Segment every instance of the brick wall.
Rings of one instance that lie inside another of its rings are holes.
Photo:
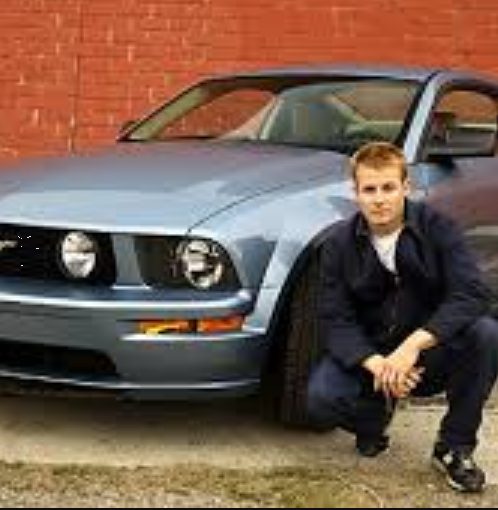
[[[450,66],[484,71],[498,76],[498,0],[119,0],[0,0],[0,161],[23,156],[58,153],[111,143],[121,122],[136,116],[197,78],[214,73],[291,63],[360,61]]]

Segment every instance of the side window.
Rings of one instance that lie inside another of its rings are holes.
[[[483,153],[486,147],[488,154],[492,152],[492,147],[497,152],[497,133],[498,105],[496,99],[481,92],[469,90],[453,90],[444,95],[440,100],[433,112],[430,124],[427,145],[429,152],[435,153],[439,150],[444,150],[449,147],[458,153],[459,150],[463,155],[467,152],[470,154]]]

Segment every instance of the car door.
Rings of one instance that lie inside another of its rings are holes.
[[[434,205],[454,217],[463,227],[469,243],[487,280],[495,295],[494,308],[498,312],[498,147],[497,139],[498,92],[476,88],[457,86],[448,90],[439,97],[432,112],[423,142],[422,157],[419,168],[426,186],[427,200]]]

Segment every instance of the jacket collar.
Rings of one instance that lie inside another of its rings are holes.
[[[418,239],[422,238],[422,232],[421,234],[419,213],[421,205],[412,201],[407,199],[405,200],[404,217],[404,223],[403,230],[410,230]],[[355,219],[355,234],[357,238],[369,239],[371,235],[367,221],[361,212],[357,212]]]

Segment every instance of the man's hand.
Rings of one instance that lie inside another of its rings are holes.
[[[382,390],[386,397],[391,397],[391,390],[383,383],[391,372],[391,367],[386,357],[379,354],[375,354],[363,360],[362,366],[373,375],[373,381],[374,391]]]
[[[383,356],[379,354],[372,355],[362,362],[362,366],[372,374],[374,378],[374,391],[382,390],[386,397],[403,398],[409,395],[421,380],[423,369],[416,366],[419,356],[422,351],[435,345],[436,340],[432,334],[422,329],[418,329],[406,338],[392,353],[387,356]]]
[[[424,369],[423,367],[414,367],[408,371],[404,378],[400,378],[395,386],[389,387],[389,395],[397,399],[404,398],[408,397],[411,393],[422,380],[422,376]]]
[[[430,333],[423,329],[417,329],[404,340],[391,354],[386,357],[388,368],[383,372],[380,383],[384,393],[393,395],[395,397],[399,395],[406,396],[413,390],[420,381],[422,372],[416,366],[421,352],[435,345],[436,341],[435,337]]]
[[[362,362],[362,366],[374,376],[374,381],[378,379],[380,380],[386,368],[386,358],[379,354],[375,354],[368,357]]]
[[[414,370],[420,354],[420,350],[417,343],[408,338],[401,344],[390,354],[386,358],[386,367],[381,376],[380,385],[385,394],[390,394],[394,396],[400,395],[404,395],[408,390],[411,391],[419,381],[416,376],[417,372]]]
[[[405,372],[401,373],[391,363],[389,359],[376,354],[375,357],[370,357],[364,362],[363,366],[373,374],[373,381],[374,391],[382,391],[387,398],[406,398],[420,382],[422,378],[423,367],[412,367]]]
[[[422,329],[417,329],[404,340],[387,358],[395,369],[397,371],[401,373],[406,373],[416,365],[419,356],[422,351],[435,345],[436,341],[434,336],[430,333]]]

